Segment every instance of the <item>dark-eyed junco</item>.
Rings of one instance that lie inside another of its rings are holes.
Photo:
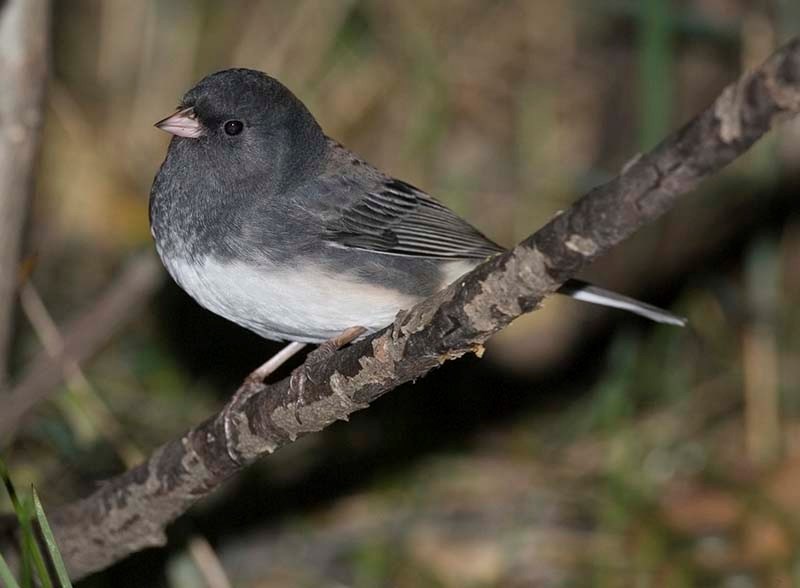
[[[280,82],[259,71],[233,68],[209,75],[184,95],[178,111],[155,125],[174,135],[165,160],[154,181],[150,199],[151,226],[158,252],[172,277],[202,306],[267,338],[303,342],[320,342],[336,337],[350,327],[361,326],[372,332],[390,324],[400,309],[408,309],[503,249],[434,198],[405,182],[389,177],[326,135],[301,101]],[[686,320],[651,305],[572,279],[558,291],[581,300],[627,310],[660,322],[684,326]]]

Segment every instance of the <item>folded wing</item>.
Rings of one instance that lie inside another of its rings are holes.
[[[367,192],[326,226],[324,236],[332,245],[353,248],[386,254],[429,258],[482,260],[505,250],[434,198],[407,183],[394,179],[386,179],[378,188]],[[587,302],[628,311],[657,322],[685,327],[687,320],[660,308],[579,280],[570,279],[557,292]]]

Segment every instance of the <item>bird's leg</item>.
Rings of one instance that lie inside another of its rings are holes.
[[[236,410],[251,396],[258,390],[263,381],[307,345],[305,343],[291,342],[263,364],[250,373],[229,402],[224,412],[230,413]],[[325,341],[309,354],[306,360],[306,366],[314,365],[328,358],[337,350],[351,342],[367,331],[364,327],[356,326],[347,329],[337,336]]]
[[[247,381],[254,384],[262,384],[264,380],[298,352],[305,347],[306,343],[291,342],[285,346],[277,353],[263,364],[251,372],[247,377]]]
[[[232,448],[237,445],[233,433],[237,426],[237,421],[240,417],[240,409],[249,398],[261,391],[264,379],[273,373],[283,364],[304,347],[305,343],[291,342],[266,362],[249,374],[220,415],[225,436],[228,455],[234,463],[243,463]],[[333,355],[335,351],[351,342],[366,332],[364,327],[357,326],[348,328],[339,335],[322,343],[309,354],[303,366],[292,374],[290,386],[302,386],[306,379],[313,381],[310,374],[314,366]]]
[[[281,350],[260,366],[250,373],[221,412],[221,418],[226,440],[226,447],[229,456],[234,463],[242,463],[232,448],[236,443],[232,435],[235,425],[234,421],[238,418],[240,409],[248,399],[260,391],[264,380],[299,351],[305,347],[305,343],[292,342],[284,346]]]
[[[306,343],[293,342],[288,344],[263,364],[250,373],[229,402],[224,412],[229,413],[237,410],[251,396],[258,391],[263,381],[298,352],[305,347]],[[306,367],[303,371],[308,372],[308,366],[312,366],[328,358],[337,350],[351,342],[367,331],[364,327],[357,326],[348,328],[339,335],[323,342],[314,350],[309,353],[305,363]]]

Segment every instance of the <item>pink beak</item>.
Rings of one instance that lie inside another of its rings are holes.
[[[197,117],[192,106],[181,110],[155,123],[156,128],[180,137],[193,138],[198,138],[204,134],[204,129]]]

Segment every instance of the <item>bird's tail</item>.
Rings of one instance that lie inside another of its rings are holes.
[[[580,280],[570,279],[561,286],[557,292],[571,297],[577,300],[628,311],[657,322],[685,327],[688,323],[686,318],[678,316],[663,309],[605,289],[601,288]]]

